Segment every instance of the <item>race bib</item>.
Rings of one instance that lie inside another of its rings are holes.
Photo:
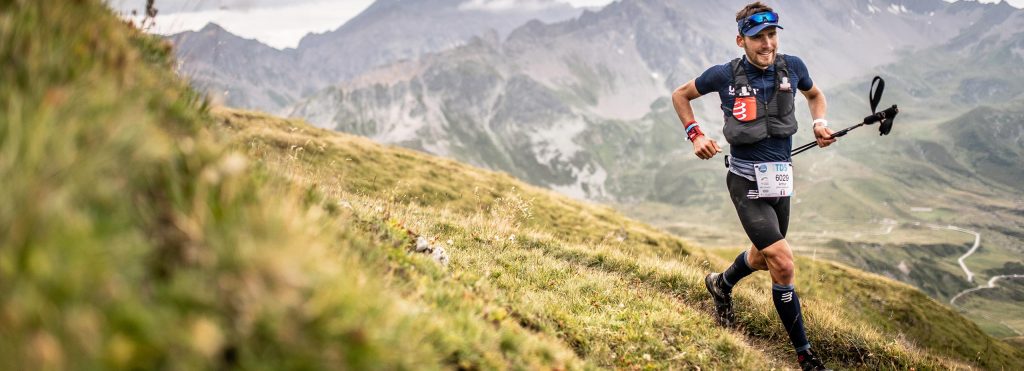
[[[792,195],[793,191],[793,180],[792,164],[789,162],[771,162],[767,163],[758,163],[754,165],[755,175],[758,188],[758,198],[771,197],[788,197]]]

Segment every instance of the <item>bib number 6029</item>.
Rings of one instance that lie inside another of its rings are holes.
[[[793,189],[792,164],[788,162],[771,162],[769,163],[759,163],[755,164],[755,178],[758,188],[758,197],[790,197],[793,193]]]

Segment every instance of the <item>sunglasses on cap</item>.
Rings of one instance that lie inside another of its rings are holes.
[[[748,36],[752,36],[764,29],[770,26],[774,26],[779,28],[783,28],[778,25],[779,15],[774,12],[766,11],[753,14],[749,16],[745,19],[738,22],[738,29],[741,34]]]

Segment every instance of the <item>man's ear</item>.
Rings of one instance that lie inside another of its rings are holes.
[[[744,48],[743,40],[743,36],[738,34],[736,37],[736,45],[741,48]]]

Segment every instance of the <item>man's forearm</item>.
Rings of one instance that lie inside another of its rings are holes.
[[[814,96],[808,99],[808,103],[809,109],[811,113],[812,119],[816,119],[825,118],[827,113],[827,102],[824,94],[820,92]]]
[[[685,127],[689,123],[695,121],[695,116],[689,101],[683,100],[678,103],[674,101],[674,105],[679,119],[681,124]]]
[[[678,88],[672,94],[672,102],[685,131],[688,125],[696,121],[690,101],[701,96],[695,86],[695,81],[691,80]],[[698,126],[694,124],[692,130],[687,133],[688,139],[693,143],[694,149],[694,154],[699,158],[706,160],[711,158],[722,151],[714,140],[702,134]]]
[[[690,101],[699,97],[700,95],[696,89],[694,80],[691,80],[678,88],[672,93],[672,100],[673,104],[681,123],[685,127],[689,123],[695,121],[695,116]]]
[[[680,90],[678,90],[673,93],[672,98],[673,105],[676,111],[682,125],[685,127],[687,123],[691,122],[695,120],[695,116],[690,102]]]

